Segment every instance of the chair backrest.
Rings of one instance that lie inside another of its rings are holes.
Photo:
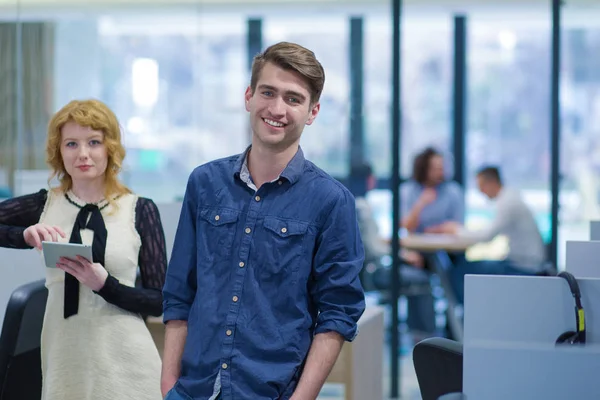
[[[421,394],[423,400],[436,400],[443,395],[451,393],[462,392],[463,362],[463,348],[461,343],[451,340],[443,338],[428,338],[416,344],[413,350],[413,362]]]
[[[44,279],[20,286],[13,292],[8,303],[0,337],[0,400],[40,400],[42,391],[41,355],[40,350],[41,334],[47,298],[47,292]]]

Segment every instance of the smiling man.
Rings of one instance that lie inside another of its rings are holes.
[[[313,123],[320,110],[319,100],[325,81],[324,70],[313,52],[298,45],[284,42],[273,45],[254,58],[250,85],[244,94],[253,134],[251,146],[242,154],[211,162],[195,169],[189,178],[164,290],[164,318],[166,329],[162,382],[163,395],[169,400],[194,399],[315,400],[345,341],[352,341],[357,333],[357,322],[365,309],[364,294],[358,277],[365,256],[358,229],[354,198],[346,188],[304,158],[299,142],[305,126]]]

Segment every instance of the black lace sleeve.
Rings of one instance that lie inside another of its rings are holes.
[[[16,248],[21,249],[28,249],[33,248],[25,242],[23,235],[24,230],[28,227],[38,223],[44,208],[47,197],[47,190],[43,189],[39,192],[9,199],[0,203],[0,247]]]
[[[106,301],[131,312],[138,313],[143,315],[160,316],[162,312],[162,289],[164,284],[167,262],[164,232],[157,206],[151,199],[139,198],[136,207],[136,229],[140,236],[142,243],[138,263],[140,269],[142,288],[130,287],[119,283],[117,279],[109,275],[104,287],[98,292]]]

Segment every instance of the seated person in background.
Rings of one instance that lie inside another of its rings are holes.
[[[381,261],[383,257],[391,255],[391,247],[389,243],[382,238],[379,234],[378,226],[371,207],[366,198],[367,193],[375,188],[376,184],[376,179],[372,172],[371,166],[367,163],[361,163],[352,167],[351,174],[351,185],[350,189],[355,196],[358,222],[365,253],[365,268],[363,268],[363,280],[367,273],[373,274],[376,270],[383,268]],[[419,268],[423,268],[424,262],[422,255],[417,252],[405,249],[401,249],[401,254],[402,262]],[[388,282],[373,282],[379,290],[383,286],[387,288],[391,284]],[[403,271],[403,278],[410,279]],[[385,276],[388,274],[378,274],[378,276]],[[367,282],[363,282],[363,285],[368,286]]]
[[[451,280],[456,292],[459,301],[463,303],[464,293],[464,274],[534,275],[542,270],[546,261],[544,244],[533,215],[516,190],[512,190],[503,186],[498,167],[487,167],[480,170],[477,175],[478,189],[489,198],[496,200],[496,213],[494,221],[486,228],[479,230],[468,230],[458,223],[449,222],[438,228],[441,232],[454,234],[474,242],[488,242],[501,233],[507,237],[509,248],[508,254],[504,260],[489,260],[473,262],[464,261],[451,270]]]
[[[427,148],[415,157],[412,178],[401,186],[401,196],[402,220],[401,225],[410,232],[423,233],[427,229],[433,232],[437,231],[442,224],[449,221],[462,223],[464,218],[464,200],[461,187],[454,181],[445,180],[444,161],[441,153],[432,148]]]
[[[462,224],[464,216],[464,199],[461,187],[456,182],[445,180],[444,160],[442,154],[429,146],[414,158],[412,178],[401,186],[401,226],[411,233],[424,233],[426,229],[435,230],[444,223],[450,221]],[[412,330],[421,331],[427,335],[435,331],[435,316],[433,295],[429,294],[412,297],[408,303],[409,325]],[[464,258],[463,254],[451,254],[451,259],[455,262]]]

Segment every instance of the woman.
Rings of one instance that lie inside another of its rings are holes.
[[[166,252],[164,234],[157,207],[151,200],[136,196],[118,180],[118,176],[125,154],[117,118],[107,106],[96,100],[71,102],[55,114],[49,124],[47,144],[47,160],[52,172],[51,178],[58,177],[59,187],[0,202],[0,245],[4,247],[42,249],[41,241],[55,241],[87,244],[92,246],[93,259],[61,259],[55,268],[46,268],[48,296],[41,341],[43,384],[42,400],[160,400],[160,356],[141,315],[160,315],[162,311],[162,290],[166,267]],[[142,288],[134,288],[138,265],[141,273]]]

